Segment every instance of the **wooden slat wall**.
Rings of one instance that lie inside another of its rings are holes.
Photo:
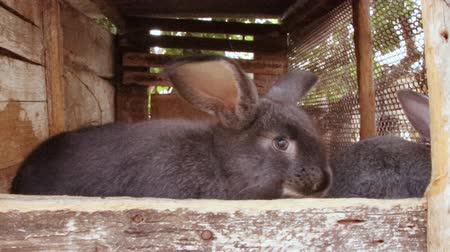
[[[95,24],[93,20],[81,13],[70,5],[66,3],[62,3],[62,22],[64,54],[64,73],[63,78],[66,95],[66,124],[67,130],[76,129],[82,127],[102,124],[114,121],[114,90],[112,79],[114,76],[114,36],[103,28]]]
[[[430,99],[431,135],[432,173],[431,182],[427,190],[426,195],[428,202],[428,251],[450,251],[450,124],[449,120],[450,106],[450,17],[450,5],[448,1],[440,0],[433,1],[423,0],[422,3],[423,19],[425,38],[425,57],[427,69],[427,77]]]
[[[0,192],[7,192],[11,180],[19,164],[34,147],[48,136],[47,104],[42,23],[42,10],[36,1],[11,1],[1,0],[0,5],[0,151]]]
[[[242,201],[198,200],[135,199],[123,197],[117,198],[39,197],[13,196],[2,195],[0,207],[0,251],[164,251],[426,251],[426,206],[424,200],[412,199],[387,201],[360,199],[356,200],[344,199],[329,200],[307,199],[298,200]]]
[[[114,77],[113,64],[113,45],[114,37],[90,19],[72,8],[63,1],[48,0],[44,1],[13,0],[0,0],[0,188],[0,192],[6,192],[18,166],[34,147],[49,136],[50,129],[55,133],[65,130],[114,121],[114,88],[110,79]],[[64,103],[53,117],[63,122],[56,128],[49,116],[50,110],[57,107],[51,101],[49,93]],[[61,6],[62,25],[58,19],[49,19],[51,12],[43,4],[55,3]],[[53,33],[58,25],[63,27],[60,34]],[[62,47],[55,44],[62,33]],[[52,93],[59,84],[62,92]],[[51,88],[48,84],[52,82],[56,85]],[[61,67],[60,71],[56,71],[56,66]],[[46,13],[45,19],[43,13],[44,8]],[[64,61],[64,67],[59,64]],[[50,48],[51,44],[57,47]]]

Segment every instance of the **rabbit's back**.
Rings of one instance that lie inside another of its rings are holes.
[[[393,198],[422,197],[429,182],[431,173],[431,163],[430,150],[429,146],[408,141],[398,137],[390,136],[381,136],[367,139],[359,142],[351,146],[333,158],[330,163],[332,165],[334,173],[334,179],[333,184],[329,192],[329,197],[356,197],[379,198]]]
[[[31,153],[21,166],[12,186],[12,193],[29,194],[60,194],[94,196],[121,196],[186,197],[196,197],[197,190],[186,190],[185,186],[193,186],[208,188],[199,178],[198,185],[191,185],[198,178],[209,176],[214,180],[214,170],[201,168],[215,162],[209,159],[206,153],[211,137],[207,124],[183,121],[162,121],[157,121],[132,124],[112,124],[96,127],[87,128],[76,131],[63,133],[53,137],[43,143]],[[168,181],[176,176],[177,181]],[[184,180],[191,180],[189,185]],[[190,195],[183,195],[184,191]]]

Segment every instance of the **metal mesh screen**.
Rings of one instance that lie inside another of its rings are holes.
[[[418,140],[418,135],[414,130],[403,113],[396,95],[396,91],[403,89],[410,89],[427,94],[427,90],[424,67],[424,40],[421,19],[421,1],[413,0],[377,0],[372,3],[372,11],[371,20],[374,60],[374,76],[376,88],[376,99],[377,127],[378,135],[394,135],[401,136],[410,140]]]
[[[358,94],[356,70],[356,62],[353,38],[352,13],[351,1],[346,1],[322,19],[311,25],[313,32],[293,31],[289,33],[288,48],[288,55],[289,71],[298,68],[312,71],[320,76],[320,83],[309,95],[302,100],[302,105],[313,117],[322,131],[322,135],[328,149],[331,154],[359,139],[359,115]]]
[[[321,82],[309,95],[302,100],[302,105],[316,120],[322,132],[323,138],[330,153],[334,153],[359,140],[359,111],[355,53],[353,35],[354,35],[351,0],[348,0],[328,14],[305,29],[294,30],[289,33],[288,48],[289,70],[297,69],[304,69],[312,71],[320,76]],[[412,0],[377,0],[372,2],[371,11],[371,19],[374,56],[374,74],[376,89],[377,128],[379,135],[395,135],[414,140],[419,137],[412,128],[403,113],[396,95],[396,91],[406,88],[421,92],[427,92],[424,68],[423,47],[423,32],[421,22],[420,1]]]

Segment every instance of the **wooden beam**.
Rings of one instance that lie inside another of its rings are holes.
[[[125,85],[133,85],[154,86],[171,86],[171,85],[170,81],[166,80],[164,80],[157,75],[158,74],[154,74],[147,72],[125,71],[123,73],[123,79],[122,83]]]
[[[127,31],[132,31],[145,29],[146,30],[156,29],[166,31],[175,31],[192,32],[211,33],[234,34],[249,35],[260,35],[274,37],[278,37],[282,34],[281,25],[275,24],[251,24],[234,22],[207,21],[187,19],[169,19],[155,18],[133,17],[127,19],[128,27]]]
[[[285,30],[289,31],[303,29],[307,28],[311,24],[317,20],[323,17],[332,10],[345,1],[343,0],[322,0],[318,1],[304,0],[297,0],[297,2],[289,7],[283,14],[282,19],[282,23]]]
[[[123,65],[131,67],[162,67],[175,60],[181,56],[173,55],[161,55],[145,53],[125,53],[123,57]],[[236,60],[243,69],[248,73],[260,74],[273,75],[279,75],[284,74],[288,63],[284,60],[280,61],[274,60],[256,60]]]
[[[257,41],[247,41],[237,40],[217,39],[190,37],[164,36],[151,36],[146,33],[133,33],[126,36],[128,42],[131,43],[129,50],[136,49],[140,51],[147,52],[149,47],[157,46],[165,48],[174,48],[197,49],[211,50],[228,51],[234,51],[253,52],[257,51],[268,52],[286,51],[286,39],[269,39]]]
[[[350,199],[299,199],[243,201],[199,200],[179,200],[117,197],[104,199],[85,197],[49,197],[6,195],[0,195],[0,251],[16,250],[27,251],[56,251],[70,250],[87,251],[106,250],[117,251],[141,250],[160,251],[229,251],[234,250],[281,251],[424,251],[426,247],[426,203],[421,199],[388,200]]]
[[[45,57],[46,79],[48,111],[49,135],[55,135],[65,130],[65,95],[62,77],[63,75],[63,54],[62,35],[61,12],[60,4],[58,0],[43,0],[43,18],[44,16],[43,24],[45,53]]]
[[[370,23],[370,16],[369,9],[371,0],[353,0],[353,24],[355,32],[354,38],[355,40],[355,44],[357,68],[359,99],[360,125],[360,140],[377,135],[375,112],[375,90],[373,78],[373,56]]]
[[[233,17],[242,18],[246,17],[253,18],[257,17],[260,18],[266,17],[273,18],[277,18],[296,0],[248,0],[244,1],[240,0],[216,0],[212,1],[198,0],[181,1],[177,0],[167,0],[163,1],[159,0],[114,0],[125,16],[180,17]]]
[[[450,123],[449,119],[450,103],[450,11],[450,5],[448,1],[440,0],[431,1],[423,0],[422,5],[423,20],[425,39],[425,55],[427,71],[426,70],[430,98],[431,124],[431,142],[432,164],[433,165],[431,182],[427,190],[426,195],[428,202],[428,226],[427,235],[428,251],[448,251],[450,248],[450,141]]]

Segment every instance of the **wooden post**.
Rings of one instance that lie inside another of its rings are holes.
[[[63,75],[63,57],[62,34],[61,16],[60,9],[60,4],[58,0],[43,0],[43,30],[44,34],[45,56],[46,79],[47,95],[48,118],[49,128],[49,135],[54,135],[65,130],[65,95],[62,77]]]
[[[370,15],[369,10],[370,4],[370,0],[353,0],[353,19],[355,48],[356,52],[357,72],[359,95],[360,115],[360,140],[364,139],[368,137],[374,136],[377,134],[375,114],[375,89],[373,79],[373,56],[371,35],[370,22]]]
[[[425,53],[427,77],[430,97],[431,125],[432,161],[432,179],[426,194],[428,201],[428,224],[427,239],[428,251],[450,251],[450,180],[449,176],[450,172],[450,123],[449,119],[450,113],[450,25],[450,4],[443,0],[422,0],[423,19],[425,38]]]

